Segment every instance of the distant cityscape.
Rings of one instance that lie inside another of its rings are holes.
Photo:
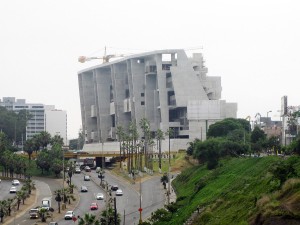
[[[68,145],[67,134],[67,115],[66,111],[62,110],[55,109],[55,105],[45,105],[41,103],[26,103],[26,99],[17,99],[14,97],[3,97],[3,100],[0,99],[0,106],[4,107],[8,110],[13,111],[17,113],[21,110],[26,110],[30,113],[31,117],[28,121],[26,128],[26,132],[22,138],[24,142],[29,139],[43,131],[47,132],[52,136],[59,135],[64,140],[64,145]],[[18,145],[22,145],[22,143],[17,143]]]

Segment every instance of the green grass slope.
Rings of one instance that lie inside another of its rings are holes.
[[[277,216],[275,208],[280,208],[281,205],[285,205],[287,210],[291,217],[298,216],[292,211],[297,211],[300,198],[300,182],[293,185],[291,189],[287,189],[288,195],[284,195],[284,191],[279,191],[279,183],[268,170],[276,163],[285,160],[291,160],[277,157],[263,157],[261,158],[232,158],[221,161],[218,168],[210,171],[206,169],[206,165],[202,165],[189,168],[182,172],[172,183],[177,193],[177,201],[175,205],[178,209],[174,212],[171,220],[166,224],[174,224],[179,225],[184,223],[196,209],[198,205],[203,209],[199,216],[194,220],[194,224],[203,224],[207,225],[214,224],[228,224],[232,225],[247,224],[261,224],[265,221],[264,217]],[[298,174],[300,174],[300,158],[294,158],[294,166]],[[268,196],[269,200],[261,203],[261,201]],[[278,198],[277,202],[269,199]],[[279,214],[284,214],[281,209]],[[288,206],[287,202],[291,202]]]

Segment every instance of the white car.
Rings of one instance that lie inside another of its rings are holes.
[[[74,216],[75,218],[75,215],[73,211],[67,211],[64,217],[65,220],[72,219]]]
[[[116,196],[122,196],[123,195],[123,191],[121,189],[117,189],[119,190],[116,190]]]
[[[20,184],[19,180],[12,180],[12,185],[20,185]]]
[[[16,193],[17,192],[17,188],[13,186],[14,187],[11,187],[9,192],[12,193]]]
[[[84,181],[90,181],[90,176],[86,175],[84,177]]]
[[[76,167],[75,169],[75,173],[81,173],[81,171],[79,167]]]
[[[104,198],[104,197],[103,193],[99,193],[96,195],[96,199],[99,200],[103,200]]]

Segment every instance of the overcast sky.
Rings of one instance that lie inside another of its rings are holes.
[[[204,55],[209,76],[220,76],[222,83],[222,100],[238,103],[238,118],[250,116],[252,121],[257,112],[266,117],[268,111],[273,110],[269,115],[275,120],[280,120],[281,96],[288,95],[288,105],[300,105],[299,95],[300,57],[300,1],[258,0],[245,1],[241,0],[187,0],[183,1],[167,0],[105,0],[62,0],[58,1],[30,0],[1,0],[0,5],[0,97],[15,97],[19,99],[26,99],[26,103],[42,103],[48,105],[55,105],[57,109],[66,110],[68,115],[68,139],[77,138],[81,123],[81,116],[77,72],[101,62],[97,61],[80,64],[77,60],[79,55],[92,56],[103,56],[105,45],[109,54],[125,54],[172,48],[188,49],[187,54],[192,54],[191,48],[195,48]]]

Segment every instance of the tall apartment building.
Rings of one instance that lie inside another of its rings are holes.
[[[47,105],[46,107],[45,105],[45,132],[46,130],[49,134],[50,132],[51,137],[55,137],[53,136],[58,135],[64,140],[64,145],[68,145],[67,134],[67,115],[66,111],[54,109],[56,107]]]
[[[15,97],[3,97],[2,102],[0,99],[0,105],[10,110],[17,112],[17,113],[21,110],[25,109],[31,114],[31,118],[28,120],[26,128],[26,134],[24,134],[24,141],[31,138],[35,135],[43,131],[46,131],[51,134],[52,138],[55,134],[59,134],[64,140],[64,144],[67,145],[67,116],[65,111],[55,110],[55,106],[47,106],[43,104],[27,103],[25,99],[15,99]]]
[[[133,55],[80,71],[78,74],[82,121],[82,126],[86,136],[86,143],[108,142],[117,139],[116,128],[119,124],[126,129],[131,121],[137,124],[145,117],[150,123],[150,128],[153,133],[159,129],[165,132],[171,127],[175,132],[173,149],[186,148],[188,142],[197,138],[205,140],[209,125],[228,117],[236,118],[237,108],[237,103],[228,103],[221,99],[221,77],[207,76],[207,69],[204,65],[204,61],[201,53],[196,53],[190,59],[182,49],[174,49],[170,50],[162,50]],[[143,136],[140,127],[139,129],[140,136]]]

